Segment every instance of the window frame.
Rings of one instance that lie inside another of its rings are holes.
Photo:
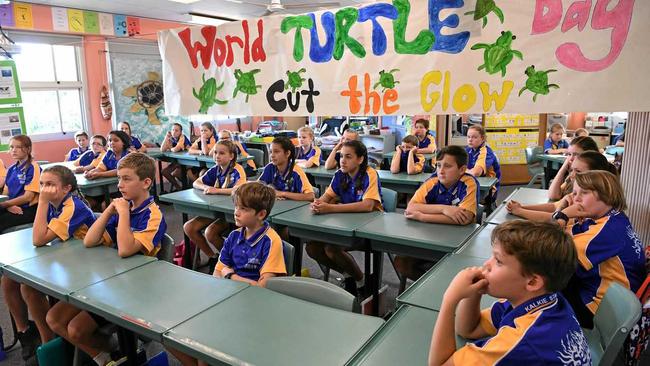
[[[85,131],[90,131],[90,118],[89,109],[87,104],[89,100],[87,84],[85,61],[84,57],[85,51],[82,36],[52,35],[35,32],[24,32],[10,31],[9,36],[17,43],[25,43],[44,44],[52,46],[59,45],[70,45],[74,47],[77,70],[78,81],[53,81],[49,82],[37,81],[22,81],[20,74],[18,75],[21,92],[24,96],[24,92],[49,91],[78,90],[81,116],[81,129]],[[53,141],[69,139],[76,131],[63,131],[63,117],[61,114],[61,106],[59,101],[59,115],[60,123],[58,132],[29,134],[33,142],[46,141]],[[53,48],[49,47],[52,51],[52,59],[56,80],[56,62],[54,55]],[[25,120],[26,129],[28,129],[29,122]],[[25,108],[24,103],[21,104],[25,112]]]

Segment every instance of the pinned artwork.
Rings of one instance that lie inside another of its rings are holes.
[[[163,103],[163,85],[159,74],[155,72],[148,72],[148,79],[137,85],[133,85],[129,87],[122,92],[122,95],[127,96],[132,98],[133,104],[129,111],[132,113],[138,113],[144,111],[148,118],[148,122],[153,125],[159,125],[161,124],[157,114],[158,109],[162,107]]]

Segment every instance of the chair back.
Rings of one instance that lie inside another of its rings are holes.
[[[617,283],[612,283],[607,290],[598,308],[594,317],[594,329],[590,331],[586,331],[593,364],[596,365],[612,365],[621,349],[625,340],[628,336],[630,331],[640,318],[641,314],[641,305],[635,294],[628,289]]]
[[[287,275],[289,276],[293,275],[294,260],[294,256],[295,250],[294,246],[287,242],[283,240],[282,242],[283,246],[283,254]]]
[[[385,212],[395,212],[397,203],[397,192],[391,189],[385,188],[382,187],[381,189],[383,201],[383,204]]]
[[[539,145],[534,147],[526,147],[525,151],[527,166],[528,171],[531,176],[534,176],[539,173],[543,172],[543,168],[541,159],[537,156],[543,153],[543,149]]]
[[[156,256],[160,260],[162,260],[173,264],[173,260],[175,253],[175,243],[173,238],[165,233],[161,241],[161,247]]]
[[[306,277],[271,277],[266,284],[266,288],[295,298],[346,311],[352,311],[356,310],[355,300],[355,296],[349,293],[340,287],[328,282],[322,280]]]
[[[256,167],[261,168],[265,166],[264,161],[264,153],[262,150],[253,148],[248,148],[246,149],[249,155],[253,156]]]

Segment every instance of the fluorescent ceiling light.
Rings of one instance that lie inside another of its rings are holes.
[[[168,0],[170,1],[179,3],[188,4],[194,3],[199,1],[201,0]]]
[[[220,19],[212,17],[203,16],[192,14],[191,15],[191,22],[193,23],[207,25],[217,26],[231,22],[228,20]]]

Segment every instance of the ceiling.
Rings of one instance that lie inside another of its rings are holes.
[[[261,17],[266,11],[265,7],[246,4],[247,0],[243,0],[241,4],[235,1],[219,0],[201,0],[190,4],[186,4],[165,0],[36,0],[30,0],[26,2],[55,6],[97,11],[181,22],[191,22],[191,17],[188,13],[192,12],[238,19]],[[362,0],[282,0],[283,5],[307,3],[315,5],[313,9],[303,9],[295,12],[300,13],[317,10],[319,2],[339,1],[341,7],[374,1]],[[250,0],[250,2],[261,3],[270,3],[272,0]]]

